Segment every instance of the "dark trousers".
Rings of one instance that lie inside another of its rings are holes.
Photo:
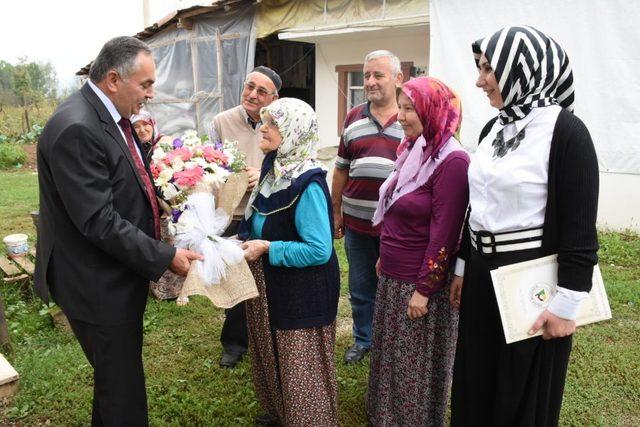
[[[349,299],[352,308],[353,330],[352,328],[355,343],[367,349],[371,347],[372,328],[378,279],[375,269],[375,264],[379,258],[380,248],[380,238],[356,232],[346,227],[344,241],[346,256],[349,264],[348,283],[350,295]]]
[[[226,352],[243,355],[247,350],[248,346],[247,318],[246,320],[245,302],[242,302],[231,308],[225,310],[225,320],[222,329],[220,339],[223,348]],[[240,221],[234,220],[223,234],[223,237],[232,236],[236,234]]]
[[[148,426],[147,402],[142,357],[142,344],[143,332],[142,321],[113,326],[95,325],[69,318],[70,325],[82,348],[84,353],[94,370],[94,386],[92,420],[92,426]]]

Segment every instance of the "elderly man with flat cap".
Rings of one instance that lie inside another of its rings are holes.
[[[247,193],[234,213],[233,221],[224,234],[226,236],[234,235],[241,220],[251,191],[258,181],[261,165],[264,155],[259,148],[261,134],[259,130],[260,116],[260,110],[277,99],[282,82],[278,74],[270,68],[263,66],[259,66],[246,76],[241,97],[241,104],[216,115],[209,130],[211,141],[237,141],[239,148],[246,156],[247,171],[249,175],[249,187]],[[223,326],[220,339],[223,349],[220,366],[227,368],[234,368],[247,350],[248,342],[245,307],[243,302],[230,309],[226,310],[226,317]]]

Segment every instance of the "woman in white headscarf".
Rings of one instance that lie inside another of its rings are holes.
[[[598,164],[593,144],[587,128],[573,113],[574,92],[572,72],[567,54],[555,41],[534,28],[524,26],[505,28],[472,44],[479,75],[476,85],[485,92],[491,105],[498,110],[498,116],[486,125],[479,138],[480,143],[469,168],[470,207],[450,296],[451,304],[461,309],[452,394],[452,425],[537,426],[557,425],[577,313],[581,301],[591,288],[593,267],[597,262],[598,241],[595,225],[598,195]],[[490,273],[491,269],[558,253],[557,294],[530,329],[531,336],[542,328],[545,334],[506,345]]]
[[[156,122],[147,110],[140,110],[138,114],[132,116],[130,120],[141,144],[143,150],[148,159],[150,159],[154,147],[163,136],[159,132]]]
[[[339,291],[339,267],[332,240],[333,218],[325,170],[314,157],[318,139],[316,114],[309,105],[297,99],[281,98],[261,110],[262,126],[260,147],[265,154],[259,181],[250,198],[240,230],[240,237],[249,239],[243,245],[261,296],[247,302],[247,317],[254,383],[258,399],[266,413],[256,420],[259,424],[297,426],[308,425],[337,426],[337,389],[334,360],[335,324]]]

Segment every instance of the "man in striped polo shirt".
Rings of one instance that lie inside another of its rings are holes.
[[[345,248],[349,265],[349,287],[352,310],[354,343],[346,352],[344,359],[346,363],[358,363],[369,350],[371,343],[371,330],[377,281],[375,266],[379,256],[379,227],[373,227],[371,221],[377,204],[379,187],[393,170],[397,147],[403,135],[403,131],[397,120],[396,88],[401,85],[403,78],[399,58],[389,51],[379,50],[366,55],[363,69],[365,94],[368,102],[355,107],[347,113],[332,182],[332,200],[334,216],[334,237],[338,239],[345,237]]]

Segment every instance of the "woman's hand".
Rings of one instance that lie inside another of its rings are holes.
[[[270,242],[265,240],[249,240],[245,242],[241,246],[244,251],[245,260],[250,262],[259,259],[261,256],[269,251]]]
[[[450,293],[449,300],[452,307],[456,309],[460,308],[461,295],[464,278],[460,276],[454,275],[450,284]]]
[[[427,305],[429,300],[428,297],[424,296],[417,291],[414,292],[409,303],[407,311],[408,317],[412,320],[418,319],[426,314],[428,310]]]
[[[544,310],[530,329],[529,334],[532,335],[536,333],[540,328],[544,327],[542,338],[546,340],[564,337],[571,335],[575,332],[576,325],[574,320],[568,320],[561,318],[546,310]]]
[[[258,168],[252,167],[246,167],[245,170],[247,172],[248,178],[248,190],[252,190],[258,182],[260,174],[260,170]]]
[[[375,268],[376,276],[379,277],[380,277],[381,271],[380,262],[380,258],[378,258],[377,262],[376,260]]]

